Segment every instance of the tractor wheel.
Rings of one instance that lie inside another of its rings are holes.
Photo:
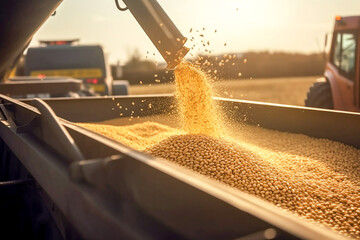
[[[305,100],[305,106],[310,107],[320,108],[329,109],[333,109],[333,101],[330,83],[327,81],[323,82],[316,82],[309,90],[307,94],[307,98]]]

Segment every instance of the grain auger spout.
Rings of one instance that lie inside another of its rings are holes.
[[[158,50],[167,63],[167,68],[172,69],[176,67],[188,52],[190,49],[184,46],[187,39],[181,33],[163,9],[156,0],[123,0],[126,6],[127,7],[121,7],[118,0],[115,0],[117,8],[122,11],[130,10],[132,14],[145,32]]]

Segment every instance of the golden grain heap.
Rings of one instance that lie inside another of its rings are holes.
[[[343,144],[325,139],[316,139],[304,135],[280,132],[247,125],[231,124],[231,130],[225,135],[220,135],[216,114],[216,110],[211,100],[211,91],[210,86],[203,83],[205,76],[189,64],[182,64],[175,72],[176,76],[178,96],[184,123],[181,130],[157,123],[147,121],[129,126],[117,126],[102,124],[79,124],[137,149],[168,160],[240,190],[256,196],[292,212],[302,218],[322,224],[349,237],[360,239],[360,150]],[[166,118],[171,116],[161,117],[163,124]],[[196,93],[205,95],[196,97]]]
[[[112,126],[105,124],[77,123],[81,126],[101,134],[112,139],[114,139],[124,144],[141,151],[147,147],[155,144],[165,139],[170,136],[181,133],[181,131],[158,123],[150,122],[144,122],[144,123],[127,126]]]
[[[256,143],[263,143],[261,147],[248,143],[243,139],[239,139],[235,142],[231,140],[218,139],[203,135],[178,135],[172,136],[145,150],[148,153],[174,162],[245,192],[252,194],[305,218],[325,225],[346,235],[356,238],[360,238],[360,229],[359,225],[360,217],[360,179],[358,175],[360,168],[360,151],[345,145],[327,140],[320,140],[296,134],[280,134],[257,128],[258,134],[251,140]],[[274,143],[272,137],[279,135],[281,140]]]

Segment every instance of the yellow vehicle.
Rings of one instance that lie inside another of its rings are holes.
[[[29,48],[25,59],[24,73],[28,76],[40,77],[59,76],[65,76],[83,80],[84,84],[88,85],[94,89],[94,91],[102,95],[112,95],[112,83],[113,81],[103,48],[99,45],[73,45],[73,43],[79,40],[72,40],[68,41],[39,41],[44,46]]]

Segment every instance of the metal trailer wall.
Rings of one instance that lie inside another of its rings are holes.
[[[293,106],[223,98],[214,98],[220,106],[227,118],[237,122],[241,122],[279,131],[304,134],[316,138],[324,138],[340,142],[360,149],[360,114],[358,113]],[[97,122],[111,119],[119,117],[119,109],[117,105],[119,102],[123,108],[129,108],[127,112],[121,111],[124,117],[130,117],[131,110],[135,111],[135,116],[150,116],[162,114],[175,113],[175,108],[176,102],[173,96],[167,94],[164,95],[124,96],[104,97],[100,98],[96,97],[92,97],[77,99],[62,98],[45,100],[52,108],[58,116],[72,122]],[[148,103],[152,103],[152,109],[148,108]],[[31,104],[31,100],[25,100],[25,102]],[[142,107],[143,111],[139,111]]]
[[[266,229],[273,228],[277,233],[278,239],[295,239],[299,238],[316,239],[340,239],[344,238],[330,230],[304,221],[264,201],[244,193],[232,189],[168,162],[131,149],[126,146],[77,126],[69,121],[59,119],[60,124],[66,128],[84,157],[84,161],[74,161],[61,146],[55,133],[46,127],[45,114],[37,109],[2,96],[0,107],[14,123],[3,117],[0,126],[0,136],[41,186],[72,226],[86,239],[116,239],[120,237],[135,239],[151,238],[230,239],[241,237],[262,236]],[[248,117],[246,122],[290,132],[309,132],[310,136],[328,138],[359,147],[356,137],[360,133],[359,124],[360,115],[342,112],[327,111],[225,99],[217,99],[237,121],[242,121],[245,113]],[[142,115],[155,115],[171,111],[175,99],[171,96],[141,96],[133,97],[66,99],[50,99],[46,101],[59,116],[71,121],[98,121],[118,117],[118,112],[113,110],[119,101],[123,107],[129,106],[143,107],[150,103],[154,107],[143,111]],[[344,135],[337,134],[334,130],[344,131]],[[338,124],[339,119],[348,124]],[[29,99],[24,102],[32,103]]]
[[[49,239],[58,240],[63,239],[40,193],[41,189],[28,171],[24,167],[18,159],[9,148],[4,141],[0,139],[0,211],[0,226],[1,238],[9,238],[11,235],[11,239]]]

